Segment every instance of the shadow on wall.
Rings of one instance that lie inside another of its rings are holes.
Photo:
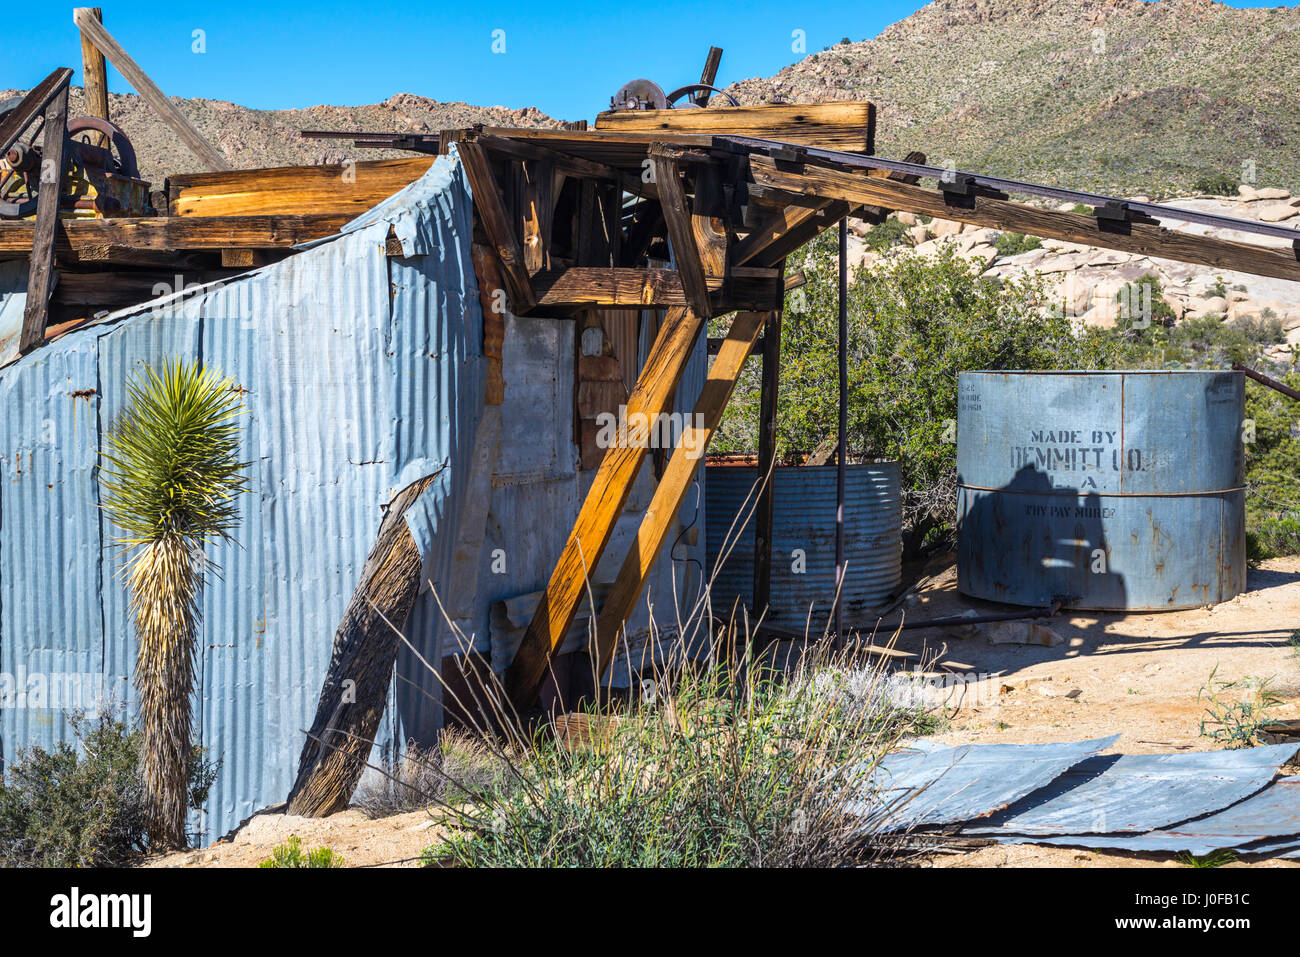
[[[1111,550],[1106,539],[1105,524],[1111,509],[1096,492],[1083,493],[1076,487],[1053,486],[1047,474],[1028,464],[1019,469],[1008,484],[997,490],[970,488],[958,474],[958,588],[962,593],[984,599],[1025,605],[1046,606],[1059,599],[1065,606],[1123,609],[1127,606],[1127,591],[1123,575],[1110,570]]]

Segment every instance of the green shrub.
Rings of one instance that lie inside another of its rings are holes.
[[[139,733],[103,715],[95,719],[71,718],[77,745],[62,743],[50,752],[38,747],[22,750],[0,784],[0,866],[95,867],[120,865],[148,849],[146,806],[139,770]],[[204,804],[219,766],[206,761],[202,747],[192,751],[189,770],[190,806],[196,809]]]
[[[1233,682],[1217,679],[1217,665],[1198,694],[1198,700],[1206,703],[1205,711],[1200,723],[1200,734],[1230,749],[1248,748],[1259,744],[1259,729],[1270,720],[1270,710],[1284,700],[1271,686],[1271,679],[1256,679],[1246,678]]]
[[[1041,248],[1043,243],[1038,237],[1012,232],[1001,232],[995,239],[994,244],[999,256],[1005,257],[1014,256],[1026,252]]]
[[[1238,179],[1225,173],[1203,173],[1196,178],[1193,183],[1193,190],[1199,193],[1220,196],[1236,195],[1238,191]]]
[[[292,834],[286,842],[273,848],[271,856],[258,864],[258,868],[342,868],[344,859],[327,846],[317,847],[304,851],[300,838]]]
[[[881,222],[873,226],[867,233],[864,239],[867,246],[878,252],[882,252],[902,243],[908,228],[895,217],[888,217]]]
[[[625,715],[590,717],[590,731],[580,743],[531,741],[510,759],[517,786],[488,793],[473,807],[453,811],[448,838],[426,851],[426,863],[498,867],[634,867],[835,866],[867,864],[900,850],[900,838],[885,836],[890,813],[884,809],[873,819],[852,816],[844,805],[848,794],[871,802],[866,781],[882,757],[921,723],[919,712],[894,706],[881,691],[881,672],[859,668],[846,659],[799,667],[787,680],[758,668],[686,670],[660,683]]]
[[[1158,277],[1148,273],[1131,283],[1126,284],[1116,295],[1115,300],[1121,306],[1116,324],[1118,328],[1131,333],[1153,326],[1170,327],[1175,326],[1177,318],[1171,306],[1164,300],[1162,285]]]

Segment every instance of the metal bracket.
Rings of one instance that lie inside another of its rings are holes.
[[[802,167],[806,161],[807,153],[806,147],[787,145],[771,149],[769,155],[779,165]]]
[[[974,205],[976,190],[975,178],[968,174],[956,174],[949,178],[943,176],[939,180],[939,188],[946,204],[954,206],[970,207]]]

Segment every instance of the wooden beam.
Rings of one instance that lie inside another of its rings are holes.
[[[66,81],[45,110],[42,132],[42,158],[38,175],[39,185],[23,322],[19,343],[19,354],[25,354],[43,343],[48,322],[50,297],[55,281],[55,243],[65,168],[65,145],[68,139],[67,128],[68,89]]]
[[[532,705],[549,668],[552,657],[562,643],[588,586],[589,576],[599,562],[628,498],[634,479],[646,455],[648,442],[637,441],[638,436],[622,436],[619,443],[607,449],[532,621],[507,674],[506,685],[512,701],[522,710]],[[627,420],[632,423],[634,415],[656,416],[670,410],[678,384],[706,320],[687,308],[669,310],[627,402]]]
[[[735,264],[744,264],[749,262],[775,244],[792,231],[813,220],[819,211],[830,205],[830,200],[822,200],[812,207],[788,206],[781,209],[755,229],[736,245],[733,256]]]
[[[751,258],[751,264],[761,266],[772,266],[782,261],[826,229],[835,226],[840,220],[853,213],[856,208],[845,202],[834,201],[823,207],[815,210],[810,216],[798,218],[784,234]]]
[[[714,85],[723,50],[715,46],[710,46],[701,75],[700,84],[710,86]],[[711,98],[711,91],[703,90],[694,98],[696,105],[702,108],[707,107]]]
[[[520,160],[550,161],[560,173],[582,179],[599,179],[616,182],[627,192],[650,198],[658,198],[658,191],[655,183],[644,181],[641,177],[602,163],[564,153],[536,143],[499,135],[479,134],[476,140],[490,150]]]
[[[538,307],[669,307],[689,304],[679,272],[672,269],[579,267],[571,267],[539,273],[533,278]],[[780,306],[781,290],[773,277],[765,275],[756,277],[733,275],[730,289],[725,300],[715,304],[716,311],[725,312],[734,309],[771,309]],[[721,288],[721,280],[706,281],[706,287]]]
[[[186,217],[149,217],[106,219],[67,219],[59,221],[56,232],[56,247],[61,255],[80,261],[107,261],[106,252],[116,249],[161,252],[172,252],[188,250],[261,249],[284,248],[335,234],[352,218],[348,214],[301,216]],[[32,250],[35,239],[34,224],[30,221],[0,221],[0,255],[26,255]]]
[[[713,314],[704,270],[692,227],[691,212],[686,199],[684,186],[681,177],[681,166],[673,151],[657,144],[651,147],[650,156],[655,180],[658,185],[672,251],[688,302],[696,313],[707,318]]]
[[[1045,209],[1002,199],[976,195],[968,206],[947,203],[942,192],[883,178],[808,166],[797,172],[780,168],[765,157],[751,156],[750,169],[755,182],[780,189],[796,190],[824,198],[914,212],[945,219],[1043,237],[1281,279],[1300,280],[1300,256],[1293,250],[1257,246],[1235,241],[1180,232],[1145,223],[1128,224],[1123,231],[1110,231],[1093,216]]]
[[[436,476],[428,476],[403,489],[388,507],[333,640],[333,649],[314,720],[302,748],[296,780],[288,797],[290,814],[321,817],[346,808],[364,769],[385,707],[387,690],[391,684],[400,638],[393,628],[403,626],[420,589],[421,555],[403,517]]]
[[[837,101],[811,104],[773,104],[700,110],[690,109],[611,111],[600,113],[596,120],[596,130],[612,132],[649,132],[691,134],[737,134],[853,152],[873,152],[875,109],[870,102]]]
[[[487,236],[500,263],[513,310],[518,314],[525,313],[538,302],[526,265],[519,239],[515,233],[500,190],[483,147],[472,140],[463,140],[457,146],[469,180],[475,207]]]
[[[646,510],[634,541],[602,606],[596,625],[596,673],[602,675],[614,655],[619,634],[632,611],[690,488],[693,479],[703,463],[703,453],[717,427],[747,359],[767,320],[766,313],[740,312],[733,318],[730,329],[710,369],[688,425],[672,455]],[[703,422],[698,429],[694,422]]]
[[[55,70],[25,96],[16,107],[0,121],[0,156],[6,154],[18,139],[47,108],[60,91],[66,88],[74,72],[67,67]]]
[[[503,404],[505,387],[502,362],[505,327],[505,311],[503,301],[505,294],[505,288],[495,256],[489,248],[475,242],[471,247],[472,262],[475,270],[483,319],[483,353],[486,360],[485,405],[498,406]]]
[[[231,164],[207,141],[176,106],[169,100],[125,50],[90,12],[92,8],[75,8],[74,22],[82,32],[114,65],[122,75],[151,107],[163,122],[171,128],[181,140],[210,170],[229,170]]]
[[[524,181],[524,195],[522,232],[523,236],[523,254],[525,267],[530,275],[551,266],[551,240],[553,224],[555,193],[555,168],[549,161],[526,161],[521,164]]]
[[[84,108],[87,115],[109,120],[109,116],[106,66],[106,60],[101,52],[83,32],[81,36],[81,44],[83,63]],[[90,143],[97,146],[107,146],[107,136],[97,131],[90,131],[93,135],[89,139]],[[103,19],[101,8],[86,8],[90,17],[101,23]]]
[[[175,216],[294,215],[349,213],[355,218],[424,175],[436,159],[430,155],[411,158],[301,167],[289,167],[175,175],[168,178],[169,212]]]

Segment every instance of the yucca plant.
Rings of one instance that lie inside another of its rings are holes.
[[[200,593],[210,565],[204,551],[210,543],[228,539],[237,521],[236,498],[247,486],[238,452],[241,393],[234,381],[196,363],[188,364],[178,359],[157,369],[147,365],[127,386],[127,406],[106,439],[100,476],[105,511],[118,528],[117,544],[128,553],[124,570],[138,646],[135,676],[141,737],[141,772],[147,793],[150,845],[156,848],[184,846],[191,730],[190,698],[193,688]]]

